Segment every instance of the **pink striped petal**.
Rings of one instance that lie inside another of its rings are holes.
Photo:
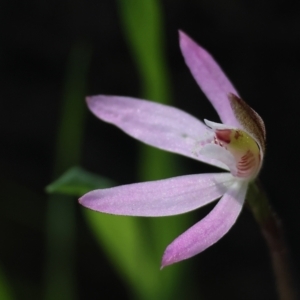
[[[182,176],[163,180],[141,183],[132,184],[106,189],[91,191],[78,200],[84,206],[93,210],[105,213],[120,215],[145,216],[165,216],[181,214],[193,210],[213,201],[221,197],[236,180],[230,173],[213,173],[209,174],[202,174]]]
[[[248,183],[244,181],[236,181],[228,190],[222,198],[208,215],[177,238],[166,248],[162,261],[162,267],[187,259],[203,251],[215,243],[227,233],[229,229],[233,226],[242,208],[247,190]]]
[[[149,145],[168,151],[184,155],[191,158],[202,161],[221,168],[226,169],[223,164],[213,159],[199,155],[195,155],[194,150],[197,146],[197,142],[206,135],[208,129],[202,122],[187,113],[176,108],[160,104],[153,102],[126,97],[110,96],[100,96],[87,97],[88,107],[96,116],[102,120],[115,125],[131,136]]]
[[[197,44],[189,37],[184,33],[180,31],[179,33],[180,37],[180,47],[186,63],[188,66],[193,76],[200,87],[212,104],[216,110],[224,124],[233,126],[239,128],[240,124],[235,117],[228,98],[228,94],[231,93],[238,95],[236,90],[225,74],[210,54],[204,49]]]

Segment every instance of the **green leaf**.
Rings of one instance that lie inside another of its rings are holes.
[[[120,0],[118,1],[124,33],[137,68],[139,75],[141,87],[141,97],[161,103],[170,105],[172,101],[170,82],[170,75],[165,52],[164,22],[162,10],[161,1],[157,0],[145,0],[141,1],[129,0]],[[177,158],[172,154],[141,144],[139,153],[138,174],[141,181],[155,180],[175,176],[181,174]],[[184,215],[179,218],[169,218],[147,219],[147,225],[148,248],[152,250],[152,257],[161,258],[163,250],[170,241],[171,237],[176,237],[177,234],[184,231],[188,227],[190,215]],[[176,288],[183,279],[185,273],[183,264],[181,264],[169,273],[164,273],[163,285],[161,278],[157,277],[156,286],[153,286],[156,292],[155,299],[173,299],[178,296]]]
[[[120,17],[123,22],[122,27],[128,42],[128,45],[131,51],[140,75],[143,94],[146,98],[163,103],[170,103],[170,85],[168,71],[166,64],[164,49],[163,19],[161,11],[160,0],[145,0],[141,1],[129,0],[119,0]]]
[[[92,190],[97,189],[110,187],[114,185],[112,181],[104,177],[94,174],[90,172],[86,171],[80,167],[73,167],[63,174],[56,180],[45,188],[48,193],[57,193],[74,196],[78,197]]]

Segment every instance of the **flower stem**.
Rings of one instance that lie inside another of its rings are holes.
[[[256,220],[260,226],[265,239],[269,249],[274,273],[276,280],[277,288],[280,300],[297,300],[297,293],[291,269],[291,266],[288,248],[285,239],[281,221],[270,205],[267,196],[258,180],[256,183],[251,184],[247,196],[247,200]]]

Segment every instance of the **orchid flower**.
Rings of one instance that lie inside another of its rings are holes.
[[[144,100],[125,97],[100,95],[87,98],[88,107],[96,117],[104,121],[115,125],[131,136],[149,145],[168,151],[180,154],[211,165],[219,167],[226,172],[182,176],[162,180],[131,184],[110,188],[91,191],[78,200],[86,208],[105,213],[130,216],[147,216],[152,217],[176,215],[194,210],[220,198],[219,201],[209,214],[178,237],[166,248],[162,260],[162,267],[187,259],[205,250],[222,238],[235,223],[244,203],[249,183],[257,177],[262,165],[265,148],[265,126],[260,116],[243,101],[227,77],[209,53],[185,34],[180,31],[180,46],[185,61],[197,83],[215,108],[223,124],[206,120],[202,122],[189,114],[176,108]]]

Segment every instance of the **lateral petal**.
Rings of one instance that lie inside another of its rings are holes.
[[[104,121],[114,124],[129,135],[149,145],[168,151],[180,154],[224,169],[224,165],[213,159],[199,155],[197,156],[193,151],[197,145],[197,141],[207,134],[208,129],[202,122],[185,112],[176,108],[148,101],[128,97],[108,96],[101,95],[87,98],[88,106],[95,116]]]
[[[166,248],[162,261],[162,267],[187,259],[203,251],[215,243],[227,233],[229,229],[233,226],[237,218],[241,211],[244,202],[248,184],[244,181],[238,180],[231,185],[226,193],[209,214],[203,219],[190,228],[176,239]]]
[[[179,31],[180,45],[185,61],[191,72],[194,78],[202,90],[214,107],[219,115],[222,123],[239,128],[240,125],[233,112],[228,98],[228,94],[231,93],[238,95],[236,90],[223,71],[213,58],[205,49],[201,47],[182,31]]]
[[[82,205],[93,210],[105,213],[120,215],[145,216],[167,216],[181,214],[196,209],[209,203],[221,197],[235,181],[234,177],[229,173],[211,173],[207,174],[201,174],[176,177],[168,179],[148,182],[131,184],[106,189],[91,191],[78,200]]]

